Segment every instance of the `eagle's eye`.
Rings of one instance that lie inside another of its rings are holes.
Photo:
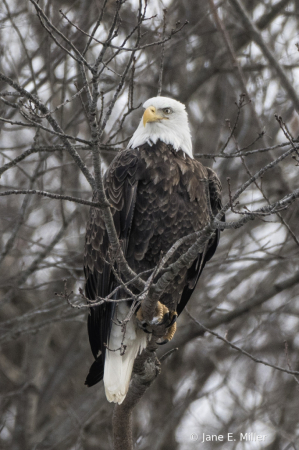
[[[166,115],[167,113],[167,115],[172,113],[172,109],[170,108],[164,108],[163,111]]]

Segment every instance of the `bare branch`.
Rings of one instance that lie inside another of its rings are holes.
[[[189,317],[200,327],[205,331],[214,336],[218,339],[224,342],[230,346],[232,348],[237,351],[246,356],[255,362],[275,369],[276,370],[287,373],[293,375],[299,375],[299,371],[294,371],[283,368],[276,365],[271,364],[266,361],[257,358],[252,355],[238,346],[229,341],[225,338],[221,336],[217,333],[206,327],[200,322],[191,315],[187,309],[186,310],[186,311]]]
[[[160,68],[158,86],[158,91],[157,96],[160,96],[162,91],[163,72],[165,53],[165,43],[164,41],[161,45],[161,53]],[[166,21],[167,9],[163,9],[163,23],[162,40],[166,39],[165,38],[166,25]]]
[[[33,194],[50,198],[60,200],[64,200],[93,207],[96,208],[102,208],[109,205],[109,203],[94,202],[74,197],[70,196],[57,194],[44,191],[26,189],[24,190],[10,190],[8,191],[0,192],[0,196],[4,196],[24,194],[24,195]]]
[[[91,186],[94,186],[94,179],[84,163],[77,152],[72,146],[69,141],[69,139],[63,132],[59,125],[51,115],[48,115],[49,111],[48,108],[35,97],[23,88],[16,83],[11,79],[0,72],[0,79],[7,83],[22,95],[30,100],[42,113],[46,115],[48,120],[54,131],[58,133],[66,148],[84,175]]]
[[[256,26],[252,21],[247,13],[245,9],[239,0],[230,0],[230,2],[239,15],[245,26],[250,33],[250,35],[254,42],[258,45],[269,62],[271,67],[275,70],[280,80],[282,86],[283,86],[289,97],[292,101],[297,112],[299,113],[299,98],[296,91],[287,77],[285,73],[282,69],[275,56],[270,49],[270,48],[264,41],[260,32]]]

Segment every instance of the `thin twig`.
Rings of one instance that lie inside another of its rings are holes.
[[[158,91],[157,96],[160,96],[162,91],[163,73],[164,64],[165,50],[165,42],[164,42],[161,44],[161,48],[160,67],[158,85]],[[166,21],[167,9],[163,9],[163,27],[162,36],[162,40],[163,42],[165,38],[166,25]]]
[[[206,327],[200,322],[191,315],[187,309],[186,307],[185,310],[189,317],[200,327],[205,331],[216,337],[218,339],[224,342],[234,349],[238,351],[251,359],[255,362],[275,369],[292,375],[299,375],[299,371],[294,371],[283,368],[282,367],[271,364],[263,360],[257,358],[252,355],[236,345],[229,341],[225,338],[221,336],[217,333]]]
[[[284,71],[281,67],[276,56],[272,52],[270,46],[265,43],[261,33],[256,26],[252,21],[249,15],[239,0],[229,0],[231,4],[243,22],[245,26],[249,32],[252,40],[259,46],[264,55],[268,60],[271,67],[275,70],[277,75],[280,80],[281,84],[286,91],[290,100],[292,101],[297,112],[299,113],[299,98],[295,89],[291,82],[288,79]]]
[[[67,150],[70,154],[76,163],[91,186],[94,187],[95,181],[85,164],[78,153],[73,147],[69,141],[69,139],[73,139],[66,135],[53,117],[50,114],[47,119],[53,129],[61,139],[65,146]],[[10,78],[0,72],[0,79],[7,83],[23,96],[32,102],[43,114],[47,114],[49,111],[47,107],[34,96]]]
[[[34,6],[37,12],[37,15],[40,20],[41,24],[46,30],[57,45],[72,58],[79,63],[82,63],[92,71],[92,68],[79,51],[69,39],[52,24],[48,17],[42,9],[35,0],[29,0]],[[44,24],[43,19],[49,27],[57,34],[71,47],[75,54],[73,54],[65,47],[59,42],[49,28]]]
[[[38,195],[54,199],[64,200],[93,207],[96,208],[100,208],[100,209],[104,206],[106,206],[110,204],[108,203],[94,202],[70,196],[57,194],[33,189],[34,190],[27,189],[23,189],[25,190],[12,190],[1,192],[0,195],[1,196],[17,195],[22,194],[27,195],[29,194]]]

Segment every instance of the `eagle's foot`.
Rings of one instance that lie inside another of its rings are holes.
[[[155,311],[155,315],[151,323],[154,325],[163,325],[167,323],[169,319],[169,314],[170,314],[168,309],[165,305],[158,301],[156,307]]]
[[[150,324],[157,325],[163,324],[167,322],[169,318],[169,311],[167,307],[158,301],[156,306],[155,313],[155,314]],[[139,321],[142,327],[142,328],[147,326],[147,324],[143,316],[142,308],[140,307],[137,312],[136,315],[137,320]]]
[[[156,326],[164,326],[168,329],[165,335],[161,337],[162,341],[156,343],[160,345],[165,344],[170,341],[173,337],[176,331],[176,321],[178,316],[176,312],[174,311],[171,312],[165,305],[158,301],[153,319],[149,325],[146,321],[143,316],[142,310],[143,309],[139,308],[136,314],[138,325],[145,333],[151,334],[155,335],[155,332],[150,329],[151,325]]]
[[[172,316],[170,323],[168,326],[168,328],[167,333],[163,336],[163,340],[161,342],[157,342],[158,345],[163,345],[169,342],[173,337],[176,331],[177,327],[176,323],[177,317],[178,317],[176,312],[173,312],[169,314],[173,315]]]

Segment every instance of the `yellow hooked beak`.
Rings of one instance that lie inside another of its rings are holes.
[[[148,122],[155,122],[159,120],[166,119],[168,118],[164,117],[163,117],[157,114],[156,109],[154,106],[150,106],[144,111],[143,118],[143,122],[144,128]]]

